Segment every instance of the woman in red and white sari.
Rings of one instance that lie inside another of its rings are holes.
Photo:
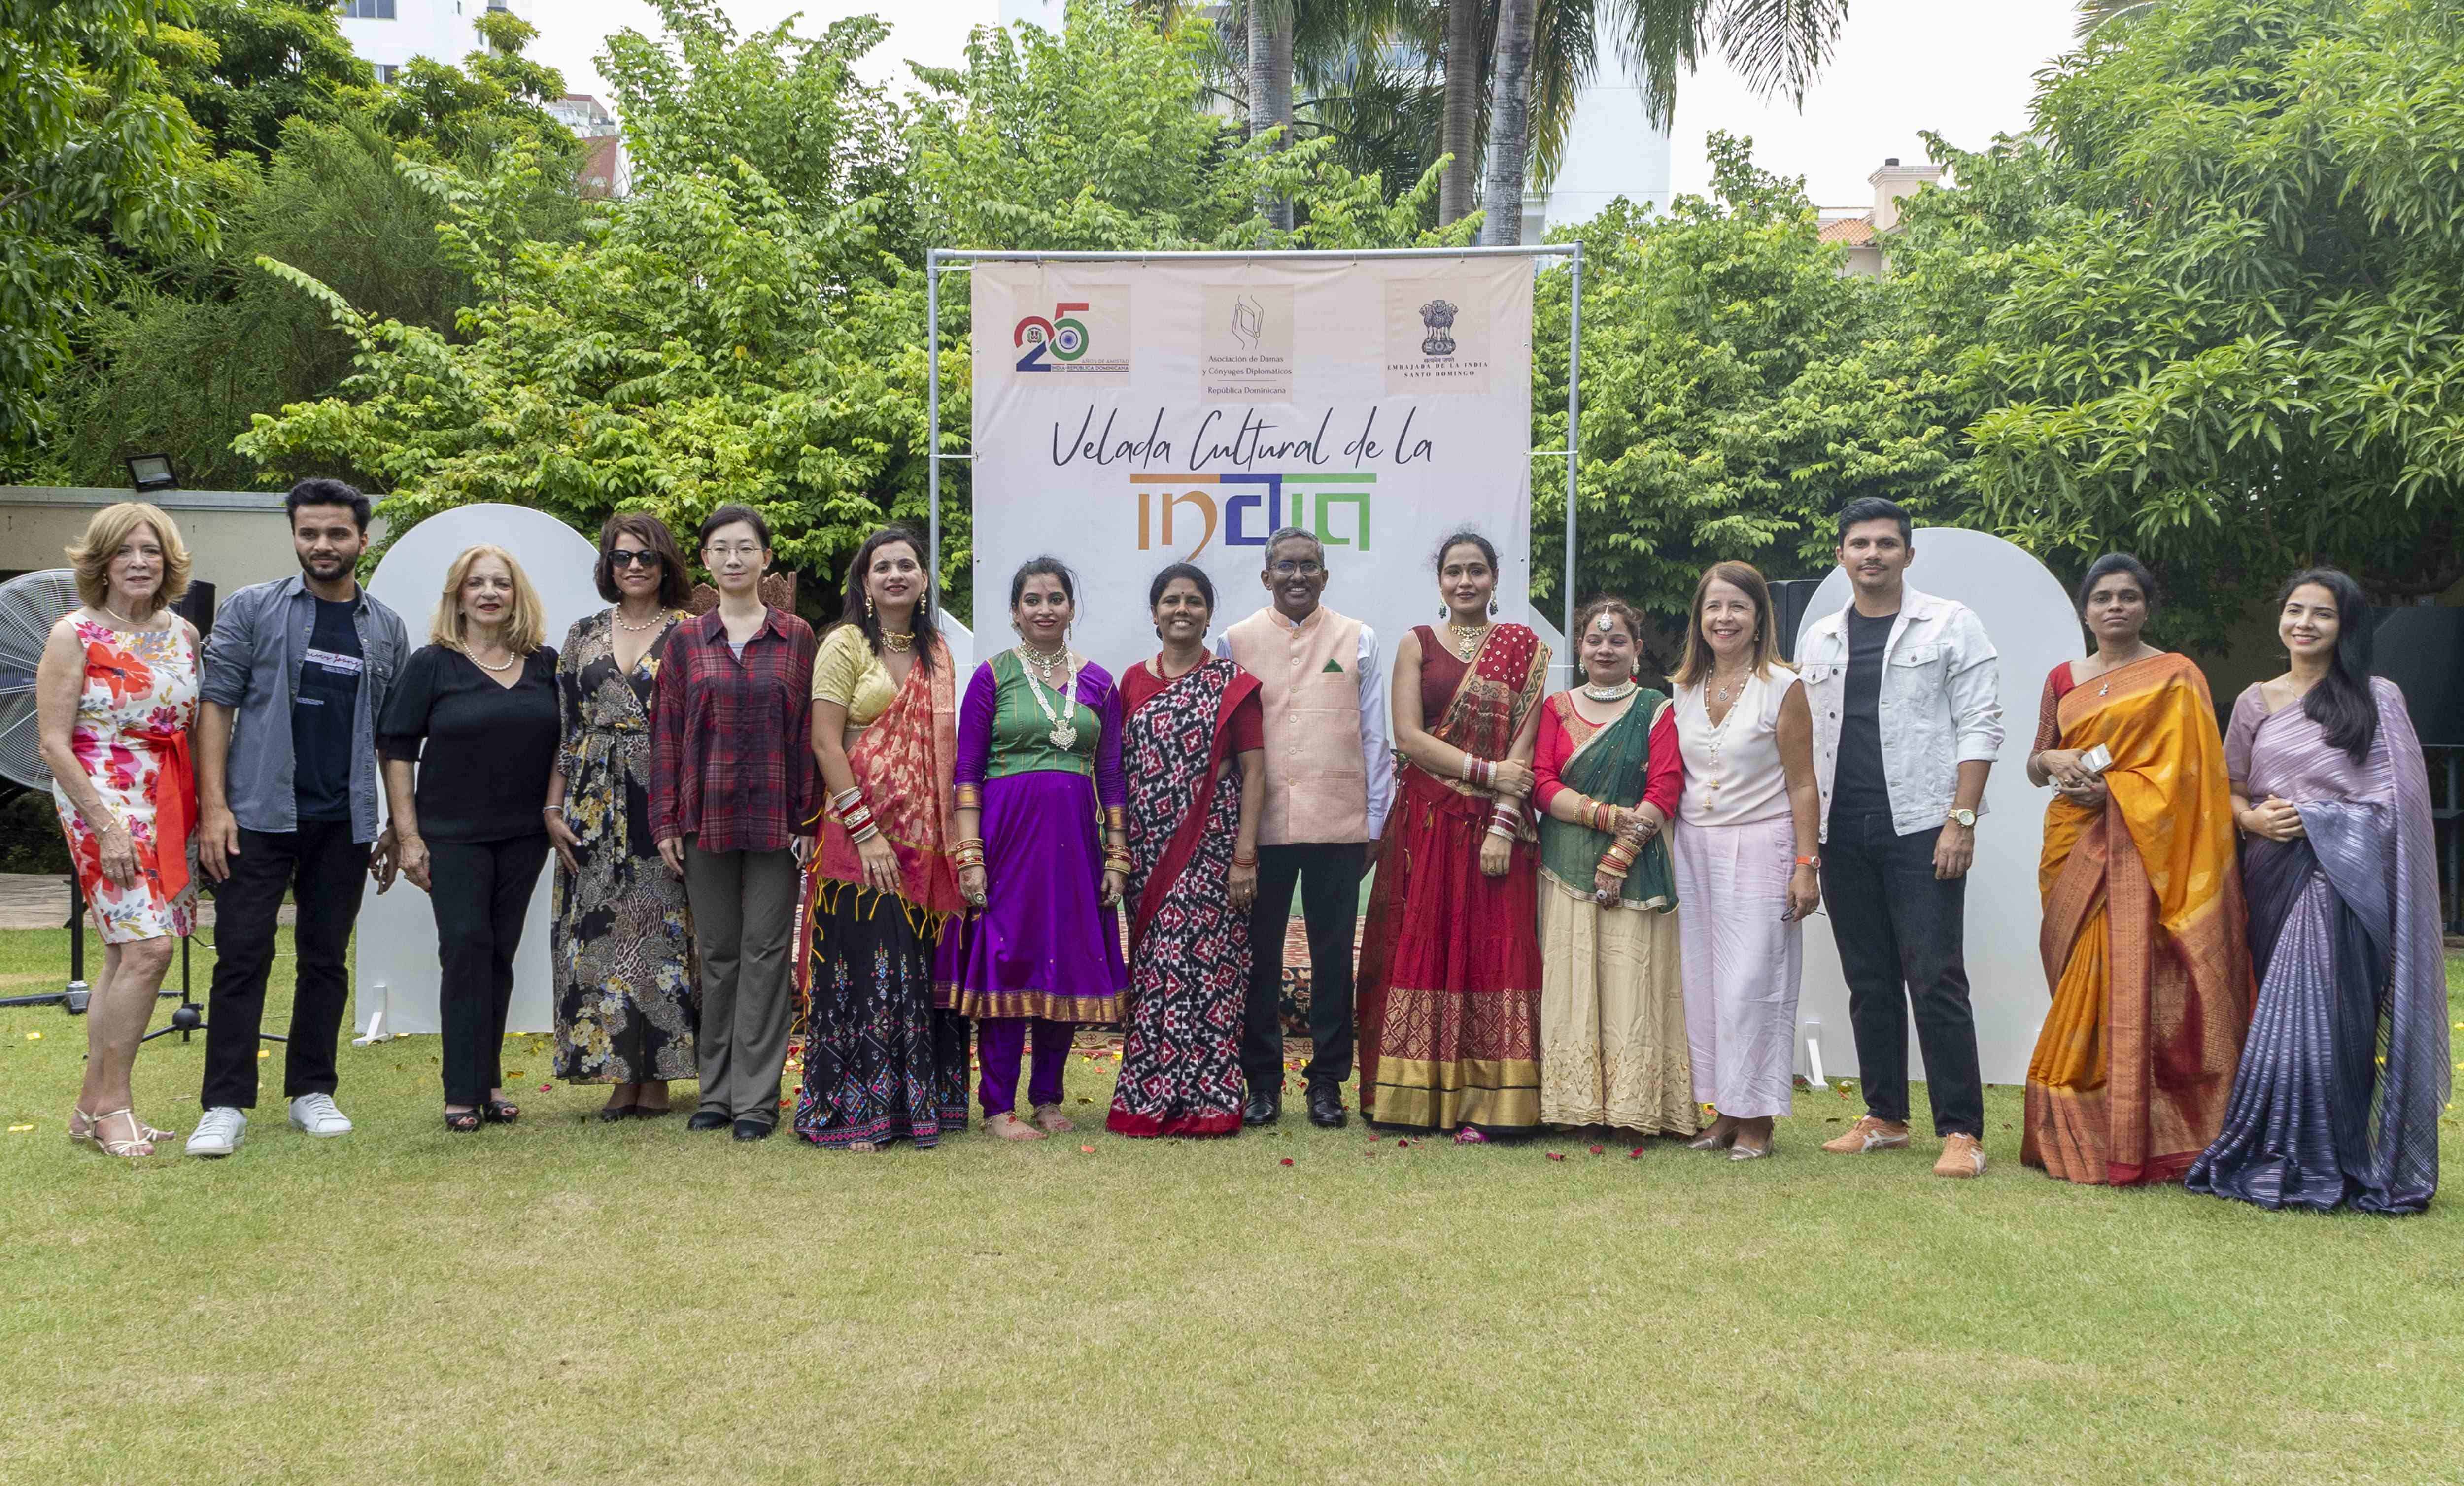
[[[1438,555],[1439,586],[1447,607],[1446,634],[1419,625],[1398,645],[1392,699],[1402,785],[1379,847],[1358,977],[1362,1111],[1377,1126],[1455,1131],[1460,1142],[1535,1132],[1541,1124],[1538,1043],[1541,964],[1536,932],[1536,837],[1527,805],[1550,651],[1526,625],[1491,622],[1498,567],[1491,544],[1467,530],[1446,538]]]
[[[1156,575],[1149,599],[1163,651],[1122,670],[1120,684],[1132,869],[1126,900],[1133,908],[1123,1059],[1106,1126],[1114,1133],[1135,1137],[1231,1135],[1241,1128],[1243,1094],[1240,1041],[1249,965],[1248,915],[1257,888],[1257,839],[1264,786],[1264,723],[1257,680],[1231,661],[1209,656],[1204,644],[1216,599],[1210,579],[1193,564],[1175,563]]]

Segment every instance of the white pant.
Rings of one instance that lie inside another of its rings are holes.
[[[1731,1118],[1787,1116],[1792,1110],[1794,1030],[1801,977],[1802,924],[1783,921],[1795,848],[1792,819],[1783,814],[1766,819],[1724,826],[1677,825],[1672,841],[1687,1030],[1694,1097]]]

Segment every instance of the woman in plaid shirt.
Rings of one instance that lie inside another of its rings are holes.
[[[652,720],[651,828],[668,869],[683,877],[693,914],[704,985],[698,1040],[700,1101],[689,1129],[730,1126],[739,1142],[765,1139],[775,1127],[792,1012],[792,942],[801,863],[812,848],[821,788],[809,743],[809,695],[817,640],[802,619],[763,603],[758,585],[772,557],[768,523],[751,508],[729,503],[713,511],[698,530],[702,557],[721,595],[717,608],[675,627],[659,667]]]

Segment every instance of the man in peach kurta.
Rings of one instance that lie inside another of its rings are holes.
[[[1265,718],[1265,788],[1242,1054],[1246,1087],[1245,1125],[1266,1125],[1280,1119],[1283,1060],[1279,1001],[1283,949],[1295,885],[1299,888],[1311,965],[1310,1027],[1313,1051],[1306,1071],[1310,1121],[1328,1128],[1346,1124],[1341,1089],[1353,1072],[1354,927],[1369,846],[1380,834],[1394,790],[1382,665],[1372,629],[1321,604],[1330,576],[1321,541],[1302,528],[1284,528],[1268,538],[1262,580],[1273,602],[1225,632],[1218,649],[1258,678]]]

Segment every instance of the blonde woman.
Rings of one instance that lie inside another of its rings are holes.
[[[1693,1145],[1747,1161],[1771,1154],[1774,1120],[1792,1110],[1793,1032],[1800,986],[1802,922],[1818,904],[1818,798],[1808,701],[1795,672],[1778,659],[1769,585],[1752,565],[1725,560],[1709,567],[1698,584],[1683,659],[1671,683],[1685,780],[1673,844],[1687,1030],[1695,1098],[1713,1106],[1715,1121]]]
[[[169,516],[150,504],[125,501],[96,514],[79,543],[67,549],[82,605],[53,626],[35,674],[39,748],[81,885],[104,943],[104,968],[93,984],[87,1021],[88,1056],[80,1095],[70,1121],[70,1136],[115,1157],[145,1157],[175,1133],[147,1127],[132,1113],[132,1067],[175,939],[191,929],[194,896],[190,828],[196,805],[188,741],[199,689],[198,637],[188,623],[166,610],[187,588],[191,561]]]
[[[429,895],[440,940],[440,1013],[446,1127],[459,1133],[516,1120],[519,1108],[504,1097],[499,1060],[516,955],[528,906],[550,847],[543,809],[561,741],[556,651],[542,644],[544,609],[513,556],[490,544],[465,549],[451,564],[427,645],[412,654],[388,701],[379,736],[400,873]]]

